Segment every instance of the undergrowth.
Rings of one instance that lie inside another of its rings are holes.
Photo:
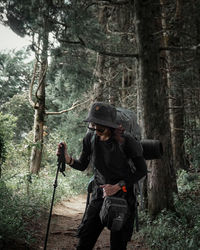
[[[199,231],[200,225],[200,179],[198,175],[193,173],[188,173],[185,171],[180,171],[179,174],[178,181],[179,195],[174,197],[175,211],[169,211],[163,210],[153,221],[149,216],[143,212],[140,213],[140,221],[141,227],[139,232],[135,234],[134,238],[143,238],[150,249],[163,250],[186,250],[184,249],[196,250],[200,249],[200,229]]]
[[[6,176],[0,179],[0,249],[5,249],[2,247],[12,241],[24,242],[28,245],[34,243],[34,228],[33,221],[37,221],[38,217],[49,214],[54,187],[57,167],[53,169],[44,169],[41,171],[39,176],[27,174],[26,171],[16,171],[16,169],[11,172],[6,174]],[[72,169],[67,169],[65,172],[65,177],[59,172],[55,195],[54,204],[64,198],[68,198],[86,192],[86,189],[89,179],[88,175]]]
[[[33,243],[35,234],[34,230],[37,225],[37,219],[41,216],[46,216],[48,217],[50,209],[55,183],[57,167],[56,147],[58,142],[63,138],[65,138],[65,133],[61,134],[57,132],[53,133],[53,132],[44,138],[45,140],[43,152],[43,157],[40,170],[39,175],[30,175],[30,156],[33,145],[32,140],[32,131],[28,135],[19,142],[14,142],[10,137],[6,136],[7,141],[6,145],[6,156],[4,161],[0,161],[0,249],[8,249],[7,245],[9,248],[17,242],[17,244],[26,244],[27,246]],[[57,185],[54,200],[54,205],[59,201],[85,192],[90,178],[87,174],[72,169],[66,166],[65,177],[60,173],[58,174]],[[80,152],[81,143],[77,146],[73,145],[69,143],[69,150],[74,154]],[[77,133],[76,140],[81,142],[82,134]]]

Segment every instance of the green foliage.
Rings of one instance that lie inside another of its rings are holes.
[[[163,210],[154,220],[145,214],[141,215],[143,226],[141,232],[135,237],[143,236],[149,246],[153,249],[159,249],[161,250],[166,249],[181,250],[188,249],[195,250],[200,248],[200,241],[199,243],[200,233],[199,229],[200,223],[200,190],[199,188],[200,180],[199,176],[182,171],[179,174],[178,182],[179,192],[179,196],[174,197],[175,211],[169,211]]]
[[[60,128],[61,131],[64,139],[68,142],[69,147],[69,151],[74,157],[78,157],[81,151],[82,147],[82,141],[85,134],[87,130],[86,123],[83,122],[83,121],[86,116],[86,114],[83,110],[82,113],[73,111],[75,112],[71,112],[65,116],[63,116],[63,124],[67,123],[66,124],[66,126],[62,124],[62,128]]]
[[[14,133],[14,129],[16,126],[16,117],[15,117],[12,115],[8,114],[4,115],[0,112],[0,163],[2,163],[5,161],[6,157],[6,151],[7,153],[12,137],[13,139]]]
[[[189,191],[190,192],[195,191],[197,189],[198,191],[197,183],[198,185],[198,174],[194,173],[190,173],[184,170],[182,170],[178,172],[178,177],[177,182],[178,188],[181,193]]]
[[[42,24],[41,21],[41,15],[46,13],[45,12],[47,11],[45,7],[46,7],[44,3],[46,3],[39,0],[26,0],[10,1],[2,0],[1,3],[0,13],[2,17],[1,20],[2,23],[9,26],[16,34],[22,37],[26,35],[31,35],[34,30],[35,33],[36,29],[40,29]],[[54,11],[52,8],[52,15]],[[50,6],[53,7],[55,6]]]
[[[34,235],[36,228],[36,221],[42,215],[48,217],[54,186],[57,168],[56,148],[62,133],[55,134],[46,135],[45,140],[48,141],[44,149],[44,155],[42,163],[42,168],[39,176],[35,175],[30,175],[29,170],[29,166],[30,152],[33,145],[30,139],[31,133],[19,144],[12,143],[7,154],[7,158],[3,166],[2,173],[2,177],[0,180],[0,217],[4,219],[0,221],[0,241],[7,242],[19,239],[30,244],[34,239]],[[58,178],[58,185],[56,189],[54,204],[62,199],[69,198],[86,192],[87,185],[90,177],[83,173],[67,167],[65,172],[66,176],[65,178],[60,172]]]
[[[52,51],[52,59],[51,64],[49,68],[48,81],[49,83],[46,89],[47,103],[46,101],[48,111],[59,111],[71,107],[74,102],[78,100],[85,99],[83,95],[87,92],[90,87],[92,78],[94,61],[92,57],[87,54],[85,50],[76,48],[70,48],[66,57],[64,48],[58,48]]]
[[[197,137],[196,142],[195,144],[194,138],[190,137],[185,139],[185,143],[186,151],[188,158],[189,161],[192,166],[193,167],[197,170],[199,169],[200,163],[200,153],[199,155],[200,149],[200,143],[198,139],[198,134]]]
[[[47,136],[45,137],[45,141],[49,143],[45,143],[45,149],[47,146],[48,150],[44,152],[51,152],[50,149],[51,148],[55,147],[59,142],[63,141],[67,142],[69,151],[74,157],[78,157],[81,151],[82,145],[82,139],[86,132],[86,125],[83,121],[86,116],[86,114],[87,110],[79,110],[75,109],[74,111],[71,111],[62,115],[56,116],[49,116],[47,122],[48,126],[47,131]],[[47,157],[50,160],[53,156],[48,154]]]
[[[4,162],[6,158],[6,152],[5,139],[4,132],[1,126],[0,129],[0,164]]]
[[[0,164],[5,161],[6,155],[5,143],[4,136],[1,130],[0,131]]]
[[[21,198],[16,194],[15,195],[13,194],[11,189],[6,186],[5,182],[0,179],[0,201],[1,199],[0,206],[0,240],[7,241],[9,242],[12,239],[18,239],[18,238],[25,241],[28,239],[28,234],[26,237],[25,232],[25,228],[26,224],[24,220],[23,220],[26,215],[27,211],[25,208],[26,207],[27,209],[28,205],[27,203],[24,207],[25,204],[21,202]]]
[[[27,89],[30,82],[31,77],[30,76],[30,67],[31,65],[25,61],[28,58],[29,54],[27,51],[23,51],[22,50],[18,51],[14,51],[9,53],[0,52],[0,95],[1,97],[0,104],[2,104],[6,102],[16,94],[21,92]]]
[[[34,112],[33,108],[30,106],[27,93],[22,93],[24,94],[19,94],[15,95],[7,102],[3,105],[2,104],[1,111],[2,109],[3,113],[7,113],[11,114],[17,118],[16,125],[16,127],[14,129],[14,138],[15,140],[19,140],[23,137],[31,130],[33,126]]]
[[[1,128],[3,131],[4,135],[9,142],[13,137],[14,135],[14,129],[16,125],[16,120],[18,119],[14,116],[10,114],[5,114],[5,115],[0,112],[0,122]]]

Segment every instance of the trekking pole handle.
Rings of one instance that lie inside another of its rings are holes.
[[[59,170],[64,176],[66,176],[64,172],[65,170],[66,159],[65,158],[65,151],[64,153],[65,149],[64,145],[61,141],[61,143],[59,143],[58,152],[57,150],[57,155],[58,159],[57,159]]]

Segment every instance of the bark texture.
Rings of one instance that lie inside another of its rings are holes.
[[[167,96],[167,86],[165,82],[161,82],[159,54],[160,38],[155,36],[160,27],[160,3],[156,0],[152,3],[152,1],[139,0],[135,0],[135,10],[136,16],[135,20],[137,41],[139,58],[138,61],[138,85],[141,90],[141,100],[143,108],[144,134],[146,138],[159,139],[162,143],[164,147],[164,154],[161,160],[154,160],[149,163],[148,186],[148,207],[150,214],[155,215],[165,208],[173,208],[173,191],[176,190],[176,181],[172,164],[171,149],[171,140],[169,122],[169,116]]]
[[[48,62],[47,57],[48,59],[48,38],[49,34],[48,29],[48,23],[46,15],[44,15],[43,18],[43,32],[41,35],[41,45],[40,66],[40,70],[38,84],[36,95],[35,113],[34,120],[34,145],[32,149],[31,155],[30,168],[31,173],[38,174],[38,173],[40,169],[42,159],[43,143],[43,131],[45,119],[45,96],[46,78],[46,74]]]

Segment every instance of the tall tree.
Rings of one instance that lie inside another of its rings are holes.
[[[106,2],[102,2],[99,8],[98,19],[103,31],[107,41],[103,41],[100,52],[98,55],[95,70],[96,81],[94,85],[96,99],[110,102],[116,105],[133,107],[133,98],[134,89],[132,84],[133,78],[133,70],[132,66],[134,58],[137,57],[133,43],[134,38],[132,13],[130,10],[129,1],[119,1],[110,3]]]
[[[183,52],[177,49],[177,51],[172,51],[166,49],[172,46],[174,46],[178,48],[181,47],[181,39],[180,41],[182,26],[182,10],[183,6],[179,0],[174,3],[174,1],[165,1],[161,0],[162,13],[162,17],[161,21],[163,33],[162,40],[162,45],[166,50],[161,51],[161,56],[166,59],[161,61],[165,62],[162,66],[162,73],[163,81],[167,81],[167,83],[169,90],[169,113],[171,133],[173,158],[173,163],[176,170],[181,169],[187,168],[186,160],[185,156],[184,137],[184,102],[183,89],[184,83],[176,75],[181,71],[181,67],[180,63],[182,59]],[[174,27],[173,28],[169,33],[170,27]]]
[[[160,29],[160,25],[158,21],[160,18],[160,2],[156,0],[152,2],[148,1],[135,0],[133,11],[135,11],[136,18],[135,23],[139,58],[138,61],[138,85],[141,89],[141,100],[144,110],[143,108],[144,133],[147,138],[159,139],[162,143],[164,147],[164,154],[161,160],[150,161],[149,168],[150,172],[148,175],[148,205],[149,211],[153,216],[165,208],[173,208],[173,193],[176,189],[176,181],[173,168],[171,154],[172,151],[171,146],[169,120],[169,115],[167,97],[167,88],[166,83],[161,81],[159,54],[160,40],[155,35]]]
[[[182,41],[185,47],[190,49],[184,53],[183,65],[185,66],[183,72],[184,80],[187,84],[185,86],[184,91],[185,115],[185,133],[187,150],[189,162],[191,167],[195,167],[198,169],[200,162],[199,154],[200,128],[200,91],[200,63],[199,65],[200,57],[200,49],[199,51],[200,43],[200,18],[199,14],[200,8],[200,2],[195,0],[190,3],[186,1],[183,1],[183,11],[182,9],[184,19],[183,34]]]
[[[35,110],[34,121],[34,143],[37,144],[33,147],[31,155],[31,163],[30,167],[32,173],[38,173],[39,171],[42,158],[43,142],[44,125],[45,119],[45,95],[46,79],[46,75],[48,64],[48,55],[49,37],[50,29],[49,27],[50,25],[48,20],[49,16],[49,7],[45,2],[47,1],[44,1],[42,10],[40,13],[41,22],[42,26],[41,31],[38,35],[39,37],[39,41],[41,41],[41,52],[40,56],[37,60],[41,61],[40,62],[39,76],[38,81],[38,85],[36,93],[36,100],[33,106]]]
[[[59,40],[59,33],[65,34],[65,38],[67,37],[66,30],[67,26],[66,22],[70,21],[70,32],[74,31],[74,37],[76,37],[76,29],[74,26],[78,27],[79,23],[75,21],[77,17],[78,10],[69,12],[70,6],[74,9],[70,2],[65,3],[64,1],[53,1],[35,0],[37,1],[26,0],[25,2],[20,0],[16,2],[12,1],[1,1],[1,8],[0,10],[4,17],[3,23],[10,26],[18,35],[23,36],[26,34],[33,36],[33,42],[32,47],[36,54],[36,62],[30,87],[30,101],[35,110],[34,123],[34,143],[35,145],[32,150],[31,159],[31,164],[30,168],[32,173],[38,173],[41,165],[43,142],[43,131],[46,113],[45,100],[46,79],[48,64],[48,55],[50,48],[49,38],[49,34],[54,32],[56,38]],[[33,91],[35,91],[35,95],[33,97]]]
[[[105,68],[105,58],[106,56],[100,53],[97,53],[96,65],[94,71],[95,80],[94,87],[94,97],[93,101],[103,101],[104,99],[103,95],[105,86],[105,76],[104,72]],[[98,17],[99,22],[102,27],[102,29],[106,35],[107,14],[107,8],[104,6],[103,6],[98,9],[99,10]],[[107,48],[105,44],[103,44],[101,45],[104,50],[108,49]]]
[[[26,2],[20,1],[17,2],[9,1],[10,2],[4,1],[1,2],[1,10],[4,14],[6,18],[2,21],[11,27],[18,35],[23,36],[26,34],[34,36],[38,36],[38,44],[33,43],[32,46],[35,52],[37,50],[37,63],[40,67],[37,73],[39,74],[38,81],[38,85],[36,89],[36,93],[34,103],[32,100],[32,89],[34,81],[36,77],[34,74],[31,84],[31,88],[30,95],[31,102],[35,110],[34,125],[34,140],[35,146],[32,151],[31,158],[31,173],[38,173],[40,167],[42,154],[43,140],[43,131],[45,111],[45,92],[47,65],[48,50],[49,42],[48,38],[49,34],[52,29],[49,22],[50,16],[50,7],[53,7],[51,1],[47,2],[42,0],[32,1],[27,0]]]

